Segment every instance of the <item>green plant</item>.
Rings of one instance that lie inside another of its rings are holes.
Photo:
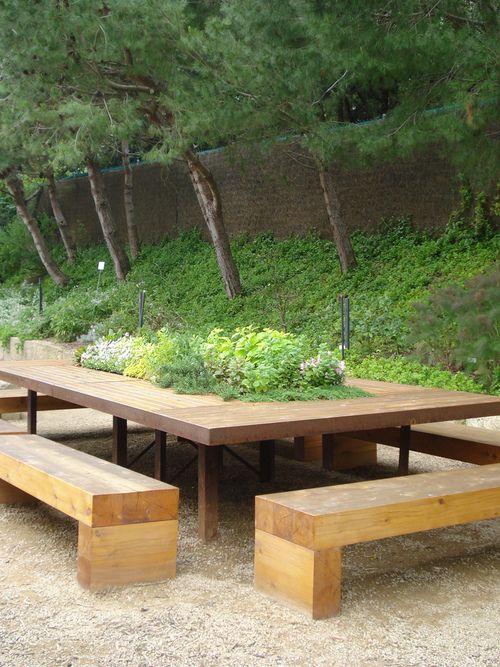
[[[433,292],[427,302],[416,304],[417,313],[412,322],[413,328],[412,337],[417,354],[424,360],[430,363],[440,363],[450,367],[466,369],[480,379],[486,386],[497,387],[500,362],[500,263],[492,271],[466,282],[464,286],[456,285]]]
[[[132,375],[135,370],[135,377],[144,377],[144,375],[140,375],[142,366],[142,360],[147,359],[151,349],[151,345],[146,342],[140,337],[133,337],[126,333],[125,335],[117,338],[102,338],[87,347],[80,355],[80,362],[82,366],[89,368],[122,374]]]
[[[299,366],[304,359],[305,345],[304,339],[291,334],[269,329],[258,331],[251,326],[237,329],[232,336],[224,336],[220,329],[213,330],[209,335],[202,349],[205,362],[214,375],[218,380],[239,388],[241,392],[253,392],[262,393],[291,384],[296,384],[300,381]]]
[[[344,377],[345,363],[341,361],[329,350],[322,348],[316,356],[306,360],[301,363],[299,368],[302,376],[302,382],[307,387],[327,387],[342,384]]]
[[[356,351],[348,351],[346,362],[346,371],[349,376],[359,378],[418,385],[451,390],[481,393],[484,388],[462,372],[455,372],[425,365],[416,360],[405,357],[397,356],[384,358],[373,356],[365,356]]]

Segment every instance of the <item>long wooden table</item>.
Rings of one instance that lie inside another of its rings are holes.
[[[350,383],[373,393],[372,397],[331,401],[325,400],[283,403],[245,403],[237,401],[225,402],[217,396],[180,395],[171,390],[159,388],[145,381],[79,367],[66,360],[0,362],[0,379],[28,389],[28,432],[36,433],[37,392],[113,415],[113,461],[122,465],[127,465],[126,427],[128,419],[155,430],[155,477],[164,479],[166,434],[170,433],[194,443],[198,448],[198,485],[199,535],[206,540],[216,537],[218,521],[218,478],[221,447],[259,441],[263,479],[271,477],[274,458],[274,440],[322,434],[324,448],[331,447],[335,434],[392,427],[401,427],[401,461],[408,457],[410,425],[500,414],[500,397],[353,379]]]

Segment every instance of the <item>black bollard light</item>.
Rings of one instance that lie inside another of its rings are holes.
[[[142,289],[139,293],[139,302],[138,300],[139,315],[138,322],[139,328],[143,328],[142,327],[144,323],[144,311],[145,297],[146,291]]]
[[[345,350],[350,348],[350,321],[349,298],[347,295],[340,295],[339,298],[340,306],[341,328],[341,356],[343,361],[345,358]]]
[[[43,312],[43,294],[42,277],[38,277],[38,295],[39,309],[39,313],[42,314]]]

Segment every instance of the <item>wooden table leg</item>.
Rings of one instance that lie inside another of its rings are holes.
[[[220,459],[220,446],[207,446],[198,444],[198,509],[199,535],[202,540],[207,541],[216,538],[218,527],[218,483]]]
[[[125,419],[113,416],[113,433],[112,456],[112,462],[125,467],[127,466],[127,420]]]
[[[32,434],[36,434],[37,430],[37,392],[32,390],[28,389],[27,396],[27,429],[28,433]]]
[[[164,431],[155,430],[154,462],[154,474],[155,478],[166,483],[166,451],[167,435]]]
[[[399,456],[398,475],[403,476],[408,475],[409,471],[409,452],[410,448],[411,428],[410,426],[400,426],[400,443]]]
[[[275,476],[275,440],[267,440],[259,442],[259,458],[260,482],[269,482],[273,480]]]

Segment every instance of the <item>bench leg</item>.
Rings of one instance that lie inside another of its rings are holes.
[[[339,471],[364,466],[373,465],[377,465],[377,444],[368,442],[361,441],[343,436],[340,434],[324,434],[321,438],[320,444],[317,450],[318,454],[317,458],[321,458],[319,455],[322,449],[322,461],[323,467],[327,470],[334,470]],[[313,460],[308,457],[307,449],[304,450],[304,460]],[[307,446],[308,439],[306,437],[305,444]]]
[[[78,581],[82,587],[92,590],[97,590],[113,586],[161,580],[175,576],[178,520],[165,521],[92,528],[80,522],[78,540]]]
[[[0,504],[8,504],[31,505],[37,504],[39,501],[35,498],[14,486],[3,480],[0,480]]]
[[[340,613],[341,599],[341,548],[335,548],[319,551],[314,551],[257,529],[255,535],[255,585],[257,589],[268,595],[282,599],[307,611],[313,619],[326,618]]]

